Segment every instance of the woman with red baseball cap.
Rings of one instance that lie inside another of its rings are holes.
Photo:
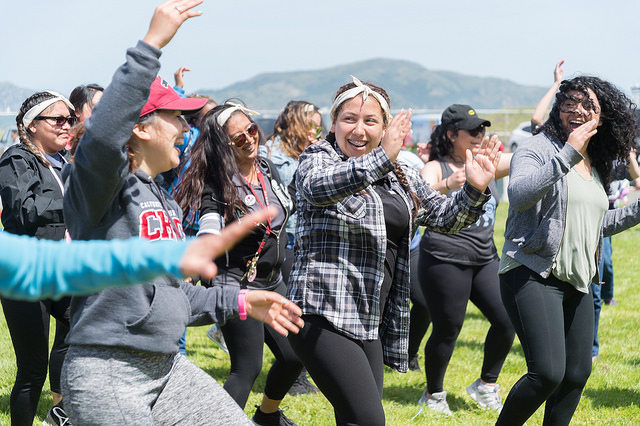
[[[74,297],[71,306],[71,329],[68,336],[69,350],[63,368],[62,386],[70,421],[75,424],[252,424],[245,414],[216,381],[178,352],[178,341],[187,325],[223,323],[230,317],[253,315],[250,293],[242,293],[236,288],[194,286],[166,275],[136,287],[104,290],[91,296]],[[120,239],[136,236],[155,241],[184,239],[181,210],[177,204],[155,181],[156,175],[179,165],[179,146],[188,127],[181,114],[197,110],[204,106],[206,99],[181,98],[166,82],[158,77],[160,49],[168,43],[184,21],[202,13],[191,10],[203,0],[169,0],[157,7],[145,38],[127,52],[127,61],[117,71],[93,112],[69,169],[64,212],[73,239]],[[274,324],[280,333],[295,332],[304,324],[296,314],[300,313],[282,296],[277,297],[280,309],[265,316],[284,320],[284,327]]]

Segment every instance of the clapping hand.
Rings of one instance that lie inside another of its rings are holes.
[[[496,134],[490,138],[485,137],[479,150],[476,155],[472,154],[471,150],[467,149],[466,152],[465,170],[467,181],[471,185],[480,191],[484,191],[494,176],[502,153],[499,150],[500,142]]]
[[[402,110],[392,118],[385,132],[381,145],[385,152],[392,162],[395,162],[398,155],[402,147],[405,138],[411,128],[412,124],[410,120],[412,115],[412,110],[410,109],[407,111]]]

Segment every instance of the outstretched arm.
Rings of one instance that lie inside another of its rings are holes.
[[[256,319],[268,324],[281,334],[286,336],[289,331],[297,334],[300,328],[304,328],[304,321],[299,317],[302,313],[301,309],[295,304],[276,292],[260,290],[253,290],[246,293],[245,299],[246,303],[247,314]]]
[[[556,65],[554,71],[554,83],[547,92],[542,98],[537,105],[532,115],[531,121],[535,126],[539,126],[543,123],[544,117],[548,109],[551,104],[556,93],[562,81],[563,71],[562,66],[565,60],[561,59]]]

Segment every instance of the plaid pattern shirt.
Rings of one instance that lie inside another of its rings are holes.
[[[380,289],[383,282],[387,240],[382,201],[371,186],[385,176],[391,181],[391,190],[400,195],[410,213],[413,205],[411,198],[402,188],[393,172],[394,166],[382,148],[376,148],[371,153],[355,158],[347,158],[336,145],[325,140],[310,146],[301,154],[296,179],[298,219],[296,231],[295,261],[288,284],[288,298],[301,307],[303,314],[316,314],[326,317],[337,330],[349,337],[359,340],[382,340],[385,364],[398,371],[406,372],[408,368],[409,290],[409,244],[417,225],[423,225],[440,232],[454,233],[474,222],[483,212],[483,205],[490,197],[467,184],[454,198],[447,198],[431,188],[422,178],[418,171],[403,167],[410,185],[421,201],[417,223],[412,223],[399,246],[392,284],[384,314],[380,312]]]

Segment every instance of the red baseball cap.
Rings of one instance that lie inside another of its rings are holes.
[[[202,108],[209,100],[205,98],[183,98],[164,80],[159,75],[153,82],[150,87],[150,93],[149,98],[140,113],[140,117],[157,110],[171,110],[185,112],[194,112]]]

